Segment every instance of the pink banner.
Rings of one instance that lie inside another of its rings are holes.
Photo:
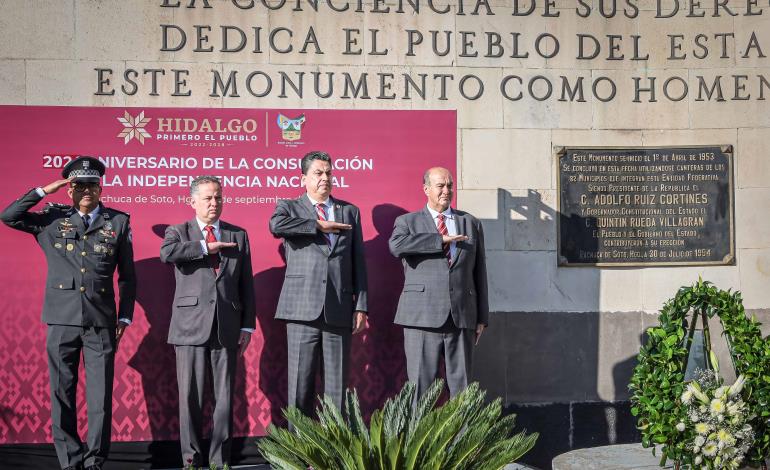
[[[91,155],[100,158],[108,168],[103,184],[103,204],[131,213],[139,285],[134,323],[127,331],[117,355],[113,408],[113,441],[178,439],[177,389],[173,348],[166,343],[174,285],[172,268],[159,262],[159,249],[165,227],[194,217],[186,199],[191,178],[209,173],[224,178],[225,207],[222,218],[248,230],[252,246],[258,325],[249,350],[239,366],[236,382],[235,425],[237,435],[262,435],[270,422],[280,420],[280,409],[286,405],[286,341],[284,324],[272,319],[285,269],[277,240],[268,232],[268,221],[278,198],[294,198],[301,194],[299,159],[310,150],[327,150],[335,159],[336,197],[354,203],[361,209],[369,276],[370,330],[353,343],[351,379],[368,411],[379,405],[405,382],[401,329],[392,325],[403,276],[399,261],[388,254],[387,243],[395,217],[426,204],[421,185],[422,172],[429,166],[445,166],[454,172],[456,157],[456,113],[452,111],[351,111],[286,109],[114,108],[0,106],[0,140],[4,144],[0,172],[4,178],[3,207],[30,189],[60,179],[61,168],[75,155]],[[45,274],[44,256],[32,236],[0,226],[0,244],[4,249],[0,283],[0,443],[30,443],[50,441],[50,402],[45,347],[45,326],[40,322]],[[86,428],[83,372],[78,391],[81,433]],[[66,193],[60,192],[44,200],[67,203]]]

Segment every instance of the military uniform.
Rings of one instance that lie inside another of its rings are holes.
[[[97,213],[88,224],[74,207],[50,203],[40,213],[28,211],[42,199],[43,191],[37,187],[14,202],[0,214],[0,218],[7,226],[33,234],[46,256],[48,268],[42,319],[48,325],[47,346],[51,388],[53,440],[62,468],[101,467],[107,455],[110,441],[116,322],[118,318],[130,324],[133,313],[136,285],[131,234],[128,214],[100,205]],[[79,362],[82,350],[87,379],[88,435],[85,449],[77,432],[76,393]],[[119,274],[118,285],[120,303],[117,317],[112,275],[117,268]]]

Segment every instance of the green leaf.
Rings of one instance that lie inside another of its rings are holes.
[[[538,438],[537,434],[513,433],[515,415],[501,417],[502,407],[499,398],[484,406],[485,394],[475,383],[441,407],[435,408],[436,400],[441,391],[441,382],[432,386],[416,407],[412,407],[414,386],[408,383],[397,396],[386,401],[383,409],[373,411],[368,430],[361,416],[357,395],[350,390],[346,395],[346,420],[326,396],[322,399],[317,421],[304,416],[296,408],[290,407],[283,412],[294,428],[294,432],[270,426],[266,437],[259,441],[259,448],[266,460],[276,469],[304,470],[310,465],[316,470],[494,470],[514,461],[530,449]]]

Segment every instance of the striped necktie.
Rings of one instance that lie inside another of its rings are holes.
[[[316,210],[318,219],[323,221],[327,221],[327,216],[324,204],[322,203],[316,203]],[[331,246],[331,241],[330,234],[324,232],[323,234],[328,246]]]
[[[446,216],[442,213],[439,213],[437,217],[438,217],[438,221],[437,228],[439,233],[443,236],[448,236],[448,230],[445,221]],[[450,266],[451,264],[451,252],[449,243],[443,243],[443,249],[444,255],[447,259]]]
[[[220,265],[220,259],[218,254],[208,254],[208,261],[209,265],[213,270],[216,276],[218,273]],[[216,237],[214,233],[214,227],[210,225],[206,225],[204,229],[206,231],[206,235],[205,239],[206,243],[212,243],[217,241]]]

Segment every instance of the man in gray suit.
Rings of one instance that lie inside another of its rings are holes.
[[[301,162],[302,180],[307,192],[295,200],[280,200],[270,221],[270,229],[274,236],[284,238],[287,267],[275,318],[287,321],[288,364],[288,404],[296,406],[308,416],[313,410],[315,377],[319,366],[319,357],[323,358],[324,392],[341,409],[347,378],[351,335],[363,331],[366,326],[367,298],[367,281],[362,230],[359,209],[350,203],[332,198],[332,161],[327,153],[314,151],[304,156]]]
[[[107,457],[110,445],[114,356],[118,343],[133,315],[136,285],[131,234],[128,214],[100,205],[101,179],[106,167],[93,157],[82,157],[69,162],[62,171],[64,179],[33,189],[14,202],[0,214],[0,218],[9,227],[33,234],[46,256],[48,271],[42,318],[47,325],[46,346],[50,376],[53,444],[61,467],[70,470],[82,469],[99,470]],[[88,423],[88,433],[86,445],[81,442],[77,428],[76,393],[81,352],[87,376],[86,392]],[[28,211],[47,195],[52,194],[65,187],[73,205],[49,204],[40,212]],[[120,301],[117,316],[112,277],[117,267],[119,275],[118,285]]]
[[[400,216],[396,219],[389,243],[391,253],[403,261],[405,280],[394,323],[403,326],[408,379],[417,385],[416,398],[422,395],[438,376],[440,360],[444,357],[446,375],[450,396],[454,396],[467,387],[471,366],[473,345],[477,343],[488,322],[487,281],[483,231],[480,221],[468,213],[450,208],[453,192],[453,180],[449,170],[442,168],[432,168],[424,173],[423,188],[428,200],[427,206],[418,211]]]
[[[211,370],[215,402],[209,462],[219,468],[229,463],[232,434],[232,396],[237,356],[242,356],[247,347],[256,324],[255,297],[252,281],[252,268],[249,241],[246,231],[219,219],[223,208],[221,183],[217,177],[201,176],[193,180],[190,190],[192,205],[196,215],[192,220],[167,228],[160,252],[161,261],[174,264],[176,284],[168,342],[175,346],[180,414],[180,441],[184,465],[203,466],[202,439],[202,425],[204,382],[207,369]]]

